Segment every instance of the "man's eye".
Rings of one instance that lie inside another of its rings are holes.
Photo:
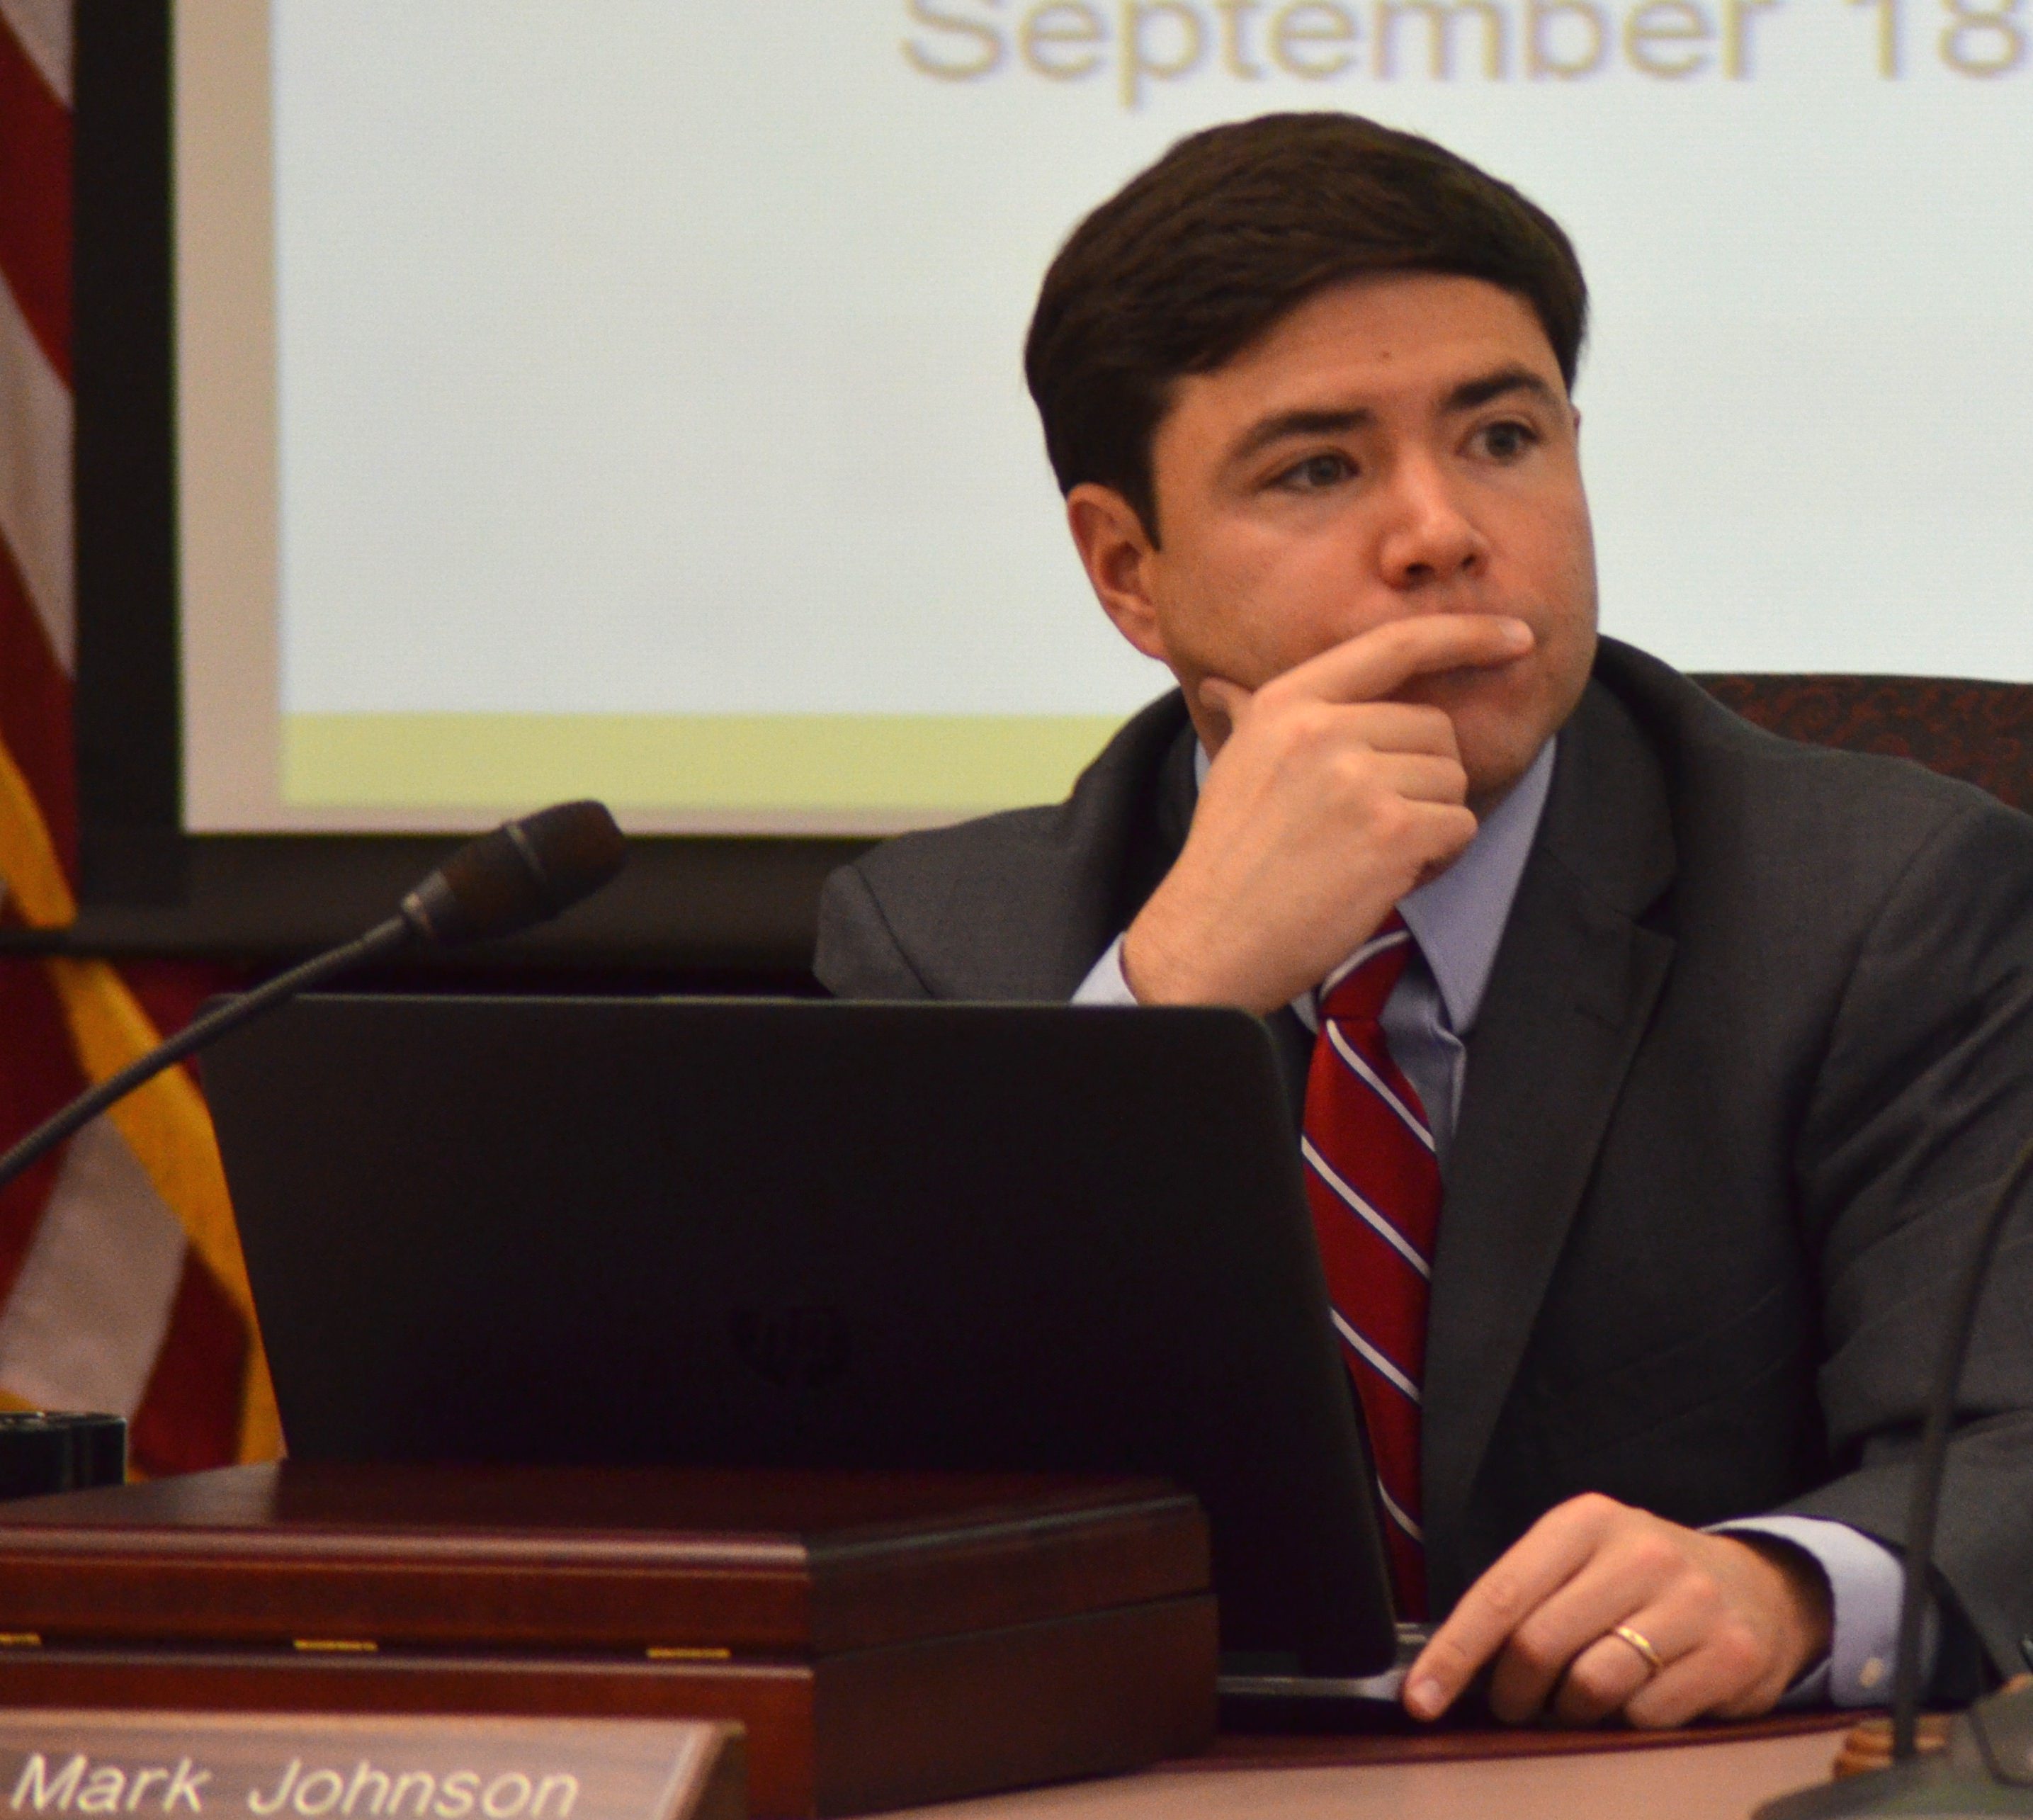
[[[1342,455],[1324,453],[1307,458],[1280,475],[1280,484],[1304,490],[1330,488],[1350,477],[1354,471],[1352,463]]]
[[[1528,425],[1511,420],[1488,425],[1482,433],[1485,451],[1496,460],[1514,460],[1526,452],[1539,440],[1537,433]]]

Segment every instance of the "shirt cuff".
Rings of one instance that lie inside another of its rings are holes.
[[[1076,1005],[1135,1006],[1138,1003],[1123,974],[1121,959],[1123,938],[1118,936],[1103,954],[1073,994],[1071,1003]]]
[[[1831,1519],[1775,1515],[1717,1525],[1712,1533],[1766,1535],[1802,1549],[1817,1562],[1827,1578],[1831,1595],[1832,1638],[1827,1657],[1789,1688],[1780,1705],[1791,1707],[1821,1704],[1842,1707],[1885,1705],[1891,1697],[1904,1567],[1900,1554],[1862,1532]],[[1938,1613],[1930,1601],[1922,1636],[1922,1687],[1931,1680],[1938,1640]]]

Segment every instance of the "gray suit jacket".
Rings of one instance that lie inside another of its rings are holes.
[[[1550,796],[1468,1051],[1462,1119],[1450,1155],[1429,1318],[1423,1473],[1429,1581],[1439,1610],[1552,1504],[1593,1489],[1693,1526],[1774,1509],[1828,1517],[1900,1545],[1919,1413],[1974,1220],[2033,1122],[2033,821],[1912,764],[1825,751],[1764,735],[1656,660],[1605,639],[1590,686],[1562,736]],[[1192,736],[1176,695],[1133,718],[1061,803],[890,841],[832,878],[822,899],[818,972],[839,995],[1052,1001],[1068,998],[1175,857],[1191,813]],[[1942,1590],[1997,1672],[2015,1672],[2033,1621],[2033,1216],[2007,1234],[1967,1373],[1938,1546]],[[1279,1019],[1296,1083],[1305,1062],[1303,1031]]]

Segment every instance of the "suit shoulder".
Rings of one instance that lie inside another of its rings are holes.
[[[1151,820],[1160,777],[1189,724],[1176,691],[1145,708],[1119,730],[1061,803],[998,812],[949,826],[901,835],[876,846],[829,879],[821,897],[816,972],[837,994],[989,998],[1057,998],[1068,996],[1117,931],[1106,927],[1121,902],[1124,878]],[[901,992],[906,979],[918,982],[918,992]]]

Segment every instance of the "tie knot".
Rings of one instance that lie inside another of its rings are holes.
[[[1411,958],[1414,941],[1400,915],[1395,910],[1336,977],[1331,979],[1321,994],[1321,1016],[1335,1022],[1376,1022]]]

